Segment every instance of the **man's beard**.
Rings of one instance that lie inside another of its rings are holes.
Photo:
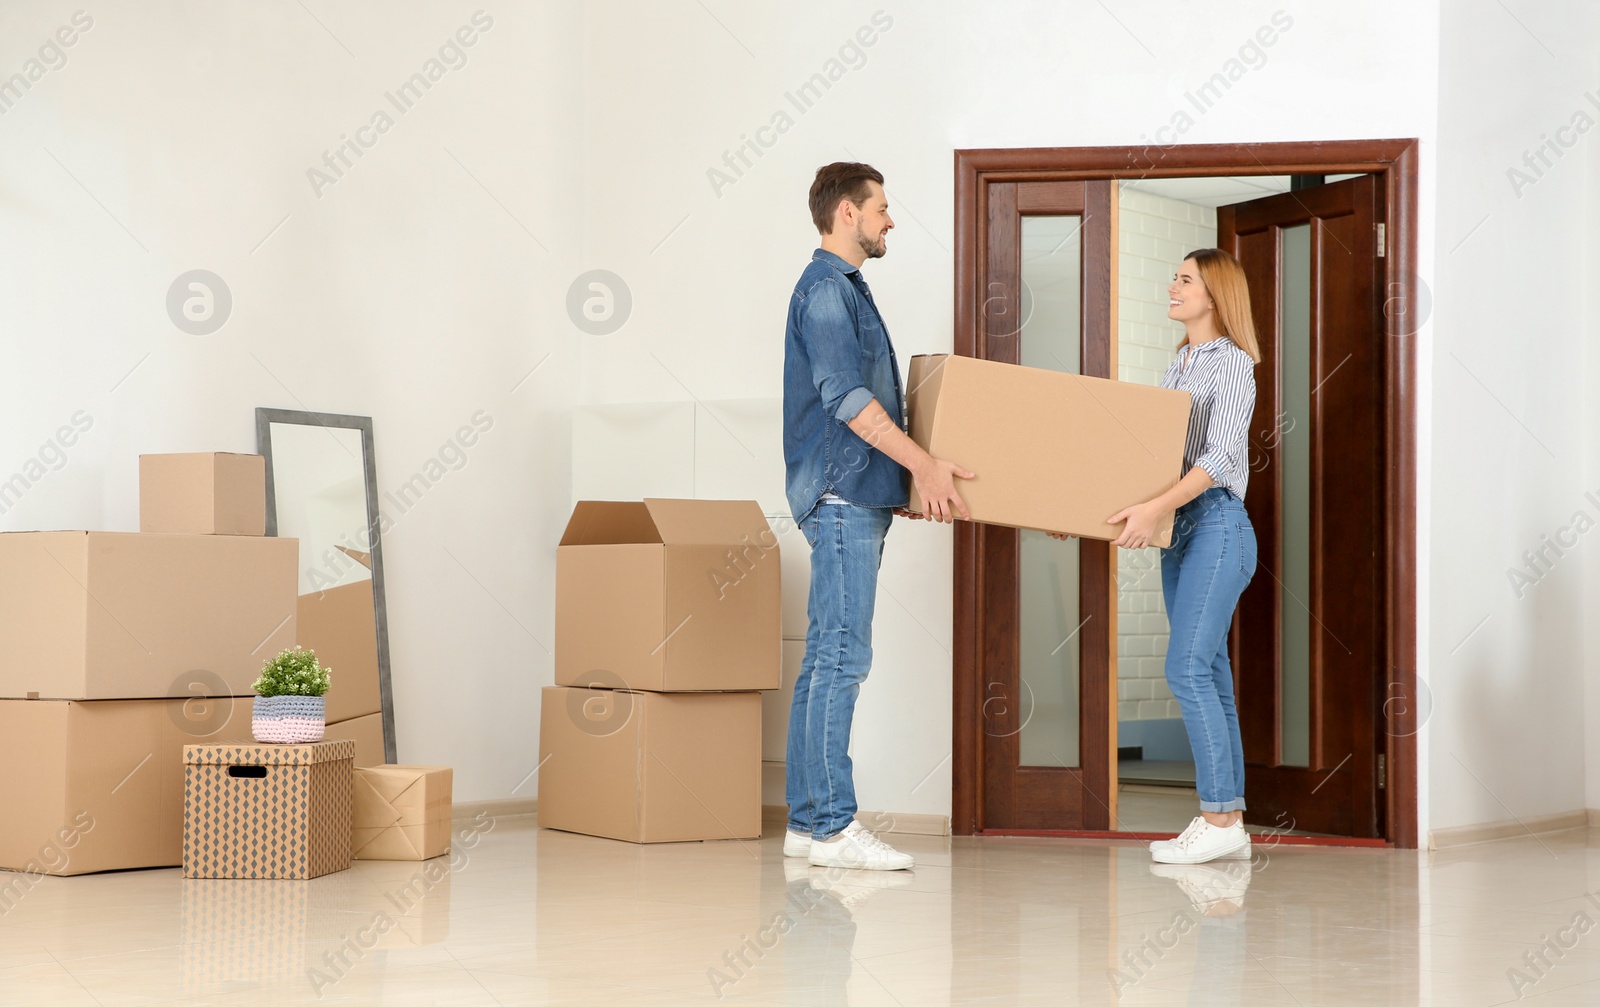
[[[855,236],[859,246],[869,259],[883,257],[886,252],[886,242],[882,236],[875,242],[867,237],[862,226],[858,225]]]

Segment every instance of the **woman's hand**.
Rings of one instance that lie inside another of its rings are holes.
[[[1119,548],[1143,548],[1148,545],[1158,523],[1165,513],[1153,500],[1126,508],[1107,519],[1107,523],[1114,525],[1126,521],[1122,534],[1112,543]]]
[[[1055,532],[1047,532],[1046,534],[1051,538],[1063,541],[1067,541],[1076,538],[1076,536],[1065,533]]]

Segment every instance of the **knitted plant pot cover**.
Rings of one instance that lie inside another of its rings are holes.
[[[320,696],[283,695],[268,697],[254,697],[252,721],[252,734],[257,742],[284,744],[305,744],[323,740],[325,733],[325,698]]]

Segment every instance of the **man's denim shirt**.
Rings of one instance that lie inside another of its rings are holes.
[[[908,504],[908,472],[867,443],[846,425],[875,398],[895,423],[905,430],[905,404],[897,362],[887,330],[859,270],[838,256],[818,248],[791,296],[785,341],[784,388],[784,445],[787,499],[796,520],[803,520],[826,492],[851,503],[873,508],[899,508]]]

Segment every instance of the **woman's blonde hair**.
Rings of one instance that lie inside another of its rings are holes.
[[[1216,247],[1191,251],[1184,259],[1196,261],[1200,279],[1214,303],[1217,324],[1220,334],[1228,338],[1243,350],[1258,364],[1262,359],[1251,310],[1248,286],[1243,268],[1232,254]]]

